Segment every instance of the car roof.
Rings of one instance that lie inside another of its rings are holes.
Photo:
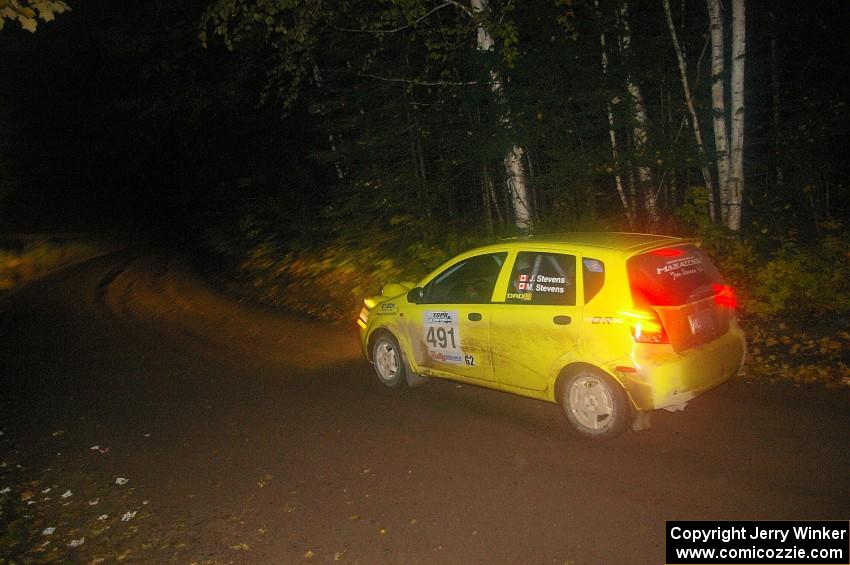
[[[562,233],[523,236],[504,240],[507,243],[515,242],[521,244],[542,244],[577,245],[607,249],[617,251],[630,252],[662,246],[686,243],[690,243],[694,241],[675,237],[651,234],[620,232],[566,232]]]

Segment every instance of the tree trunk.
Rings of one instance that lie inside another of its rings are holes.
[[[669,0],[663,0],[663,4],[669,29],[675,52],[677,57],[680,74],[686,105],[690,115],[695,141],[701,161],[701,171],[705,185],[710,194],[712,194],[712,178],[711,173],[706,164],[706,154],[700,127],[695,110],[693,99],[687,74],[687,68],[683,53],[672,18]]]
[[[493,213],[490,198],[490,182],[486,164],[482,165],[481,184],[481,191],[482,203],[484,208],[485,218],[485,223],[487,232],[487,236],[492,238],[494,235],[494,226]]]
[[[714,201],[721,206],[715,206],[713,212],[716,217],[719,211],[722,223],[727,225],[729,213],[729,203],[732,197],[730,179],[730,158],[728,145],[727,116],[725,104],[725,67],[724,30],[722,8],[719,0],[707,0],[708,8],[712,49],[711,54],[712,59],[711,68],[711,90],[715,148],[717,167],[717,188],[720,202]]]
[[[660,220],[657,204],[657,193],[652,185],[652,178],[651,169],[643,162],[646,158],[646,147],[648,142],[647,125],[648,121],[641,89],[633,79],[630,71],[626,75],[627,88],[630,98],[633,122],[633,141],[634,149],[633,154],[638,162],[636,166],[638,181],[643,197],[649,227],[657,225]],[[629,20],[628,2],[623,2],[620,9],[622,28],[621,46],[625,60],[630,64],[631,35]]]
[[[606,113],[609,127],[608,131],[612,157],[615,186],[623,207],[624,213],[627,219],[630,229],[634,230],[636,225],[635,210],[636,206],[634,200],[630,198],[625,189],[622,180],[621,170],[614,115],[610,101],[606,99]],[[607,41],[605,32],[600,29],[601,65],[603,79],[607,79],[608,69]],[[601,15],[598,0],[594,0],[597,17],[601,24]]]
[[[745,0],[733,0],[732,31],[732,62],[731,85],[731,144],[730,171],[731,197],[728,203],[729,207],[727,225],[732,231],[739,231],[741,226],[741,211],[743,199],[744,181],[743,161],[745,104],[744,95],[744,76],[746,43]]]
[[[523,149],[515,144],[503,159],[506,175],[507,188],[514,206],[514,224],[522,231],[529,231],[533,226],[528,186],[523,159]],[[479,23],[477,29],[477,47],[479,51],[490,51],[493,47],[493,41],[492,37],[483,24]],[[491,70],[491,90],[500,97],[504,93],[500,78],[497,72]],[[470,0],[470,4],[473,14],[479,14],[487,10],[487,0]],[[510,129],[510,117],[506,114],[502,116],[502,123]]]

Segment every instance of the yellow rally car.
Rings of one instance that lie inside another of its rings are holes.
[[[418,383],[425,377],[440,377],[561,404],[571,427],[585,437],[609,437],[620,433],[629,422],[640,422],[652,409],[681,409],[690,399],[736,375],[745,357],[745,339],[735,317],[736,296],[695,241],[663,236],[626,233],[573,233],[519,238],[468,251],[443,264],[419,282],[387,284],[381,295],[366,299],[358,321],[363,349],[382,384],[392,388]]]

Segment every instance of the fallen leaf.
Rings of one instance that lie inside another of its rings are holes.
[[[128,521],[135,517],[137,513],[137,511],[128,511],[122,516],[121,521]]]
[[[307,550],[304,555],[304,559],[307,560],[311,560],[314,556],[315,555],[311,550]]]

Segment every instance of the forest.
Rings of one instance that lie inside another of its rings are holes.
[[[504,237],[586,230],[637,231],[700,238],[738,292],[755,367],[765,376],[837,383],[847,378],[850,319],[848,198],[848,15],[846,2],[611,0],[214,0],[67,3],[0,1],[3,105],[0,112],[0,220],[5,229],[129,231],[202,249],[210,274],[223,285],[251,299],[349,324],[361,300],[391,280],[416,279],[459,251]]]

